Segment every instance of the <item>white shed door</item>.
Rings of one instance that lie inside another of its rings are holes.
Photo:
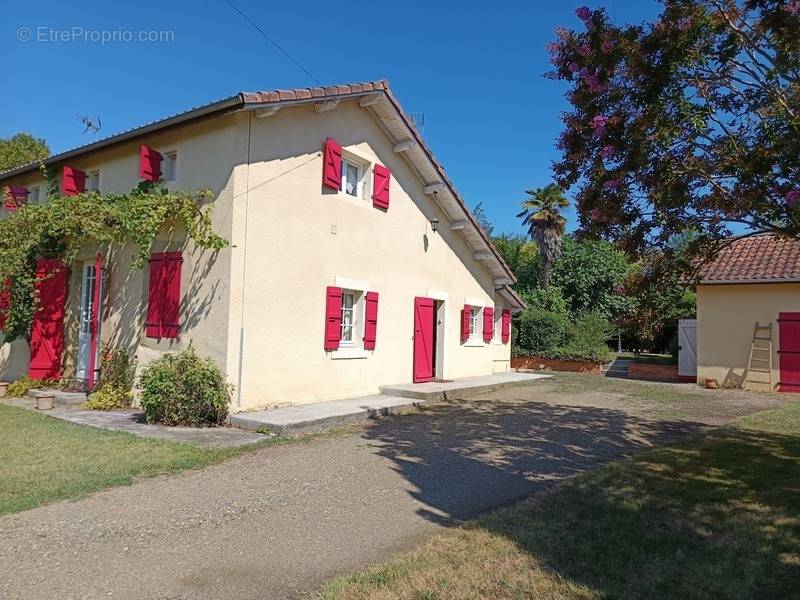
[[[678,372],[679,376],[695,377],[697,373],[696,338],[696,319],[680,319],[678,322],[678,340],[679,344],[678,359]]]

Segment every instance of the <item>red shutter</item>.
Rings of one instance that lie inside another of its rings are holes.
[[[376,334],[378,310],[378,300],[379,296],[377,292],[367,292],[365,298],[365,312],[364,335],[363,341],[365,350],[374,350],[376,343]]]
[[[332,138],[327,138],[324,148],[323,165],[323,186],[337,190],[341,190],[342,172],[342,148],[341,144]]]
[[[329,286],[327,289],[326,299],[325,330],[325,338],[324,349],[327,351],[335,350],[339,348],[341,333],[342,288]]]
[[[372,197],[374,206],[384,209],[388,209],[389,205],[389,192],[391,172],[387,167],[377,164],[373,168],[373,192]]]
[[[485,307],[483,310],[483,338],[485,342],[491,342],[493,335],[493,325],[494,313],[493,308]]]
[[[462,343],[467,341],[470,335],[471,317],[471,306],[465,305],[461,312],[461,339]]]
[[[183,259],[180,251],[170,253],[153,253],[149,261],[150,267],[148,302],[148,310],[146,324],[146,337],[155,338],[177,338],[180,331],[179,321],[180,315],[181,270]]]
[[[5,330],[7,318],[7,312],[10,307],[10,290],[11,280],[7,279],[0,288],[0,330]]]
[[[155,150],[144,145],[140,145],[139,177],[147,181],[155,182],[161,178],[161,171],[162,155]]]
[[[179,322],[180,316],[181,282],[181,274],[183,258],[181,252],[164,253],[163,269],[164,273],[163,279],[164,285],[163,294],[164,295],[161,324],[161,338],[177,338],[180,330]]]
[[[85,192],[85,188],[86,172],[65,165],[62,169],[61,186],[61,196],[71,196]]]
[[[501,332],[502,342],[504,344],[509,342],[511,335],[511,314],[509,309],[503,309],[502,314],[502,334]]]
[[[164,301],[164,296],[162,292],[165,271],[164,266],[165,262],[164,255],[160,253],[154,253],[149,260],[149,267],[150,271],[149,278],[148,307],[146,325],[146,337],[153,338],[160,338]]]
[[[10,186],[4,196],[4,208],[10,211],[14,211],[28,202],[28,190],[26,187]]]

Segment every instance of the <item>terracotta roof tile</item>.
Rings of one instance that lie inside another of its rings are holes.
[[[736,239],[722,249],[716,258],[701,269],[701,283],[758,282],[800,281],[800,239],[770,234],[760,234],[749,237]]]

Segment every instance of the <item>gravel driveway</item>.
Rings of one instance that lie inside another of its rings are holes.
[[[639,449],[705,429],[701,419],[642,417],[638,408],[603,392],[593,404],[586,394],[565,397],[552,383],[498,392],[456,405],[436,405],[416,414],[386,419],[368,427],[281,446],[266,447],[230,461],[198,471],[140,481],[132,486],[109,489],[77,502],[63,502],[0,518],[0,598],[49,599],[131,598],[144,599],[293,598],[315,590],[325,579],[375,563],[393,551],[409,548],[436,529],[541,490],[573,474],[622,457]]]

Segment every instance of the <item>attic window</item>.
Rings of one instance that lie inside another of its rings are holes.
[[[177,164],[177,151],[163,152],[162,171],[162,179],[165,181],[172,181],[176,180]]]
[[[358,162],[347,157],[342,160],[342,190],[347,194],[359,198],[363,198],[363,181],[364,167]]]

